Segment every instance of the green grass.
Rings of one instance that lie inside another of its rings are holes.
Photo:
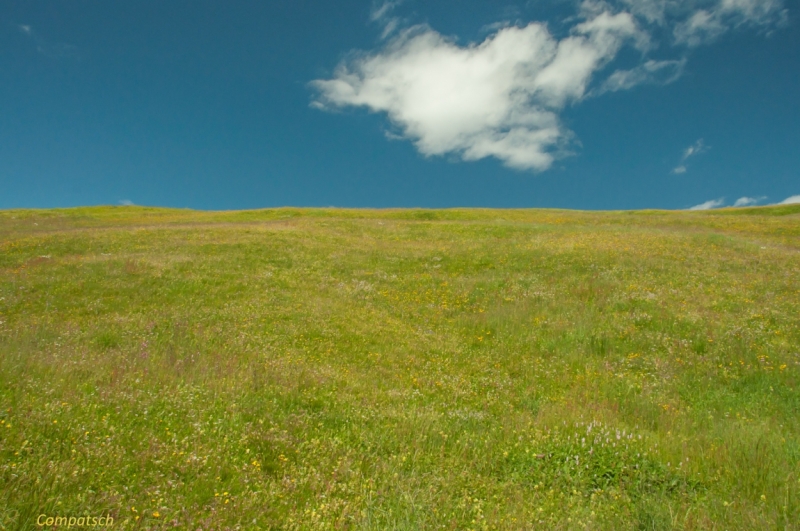
[[[800,206],[703,212],[577,212],[558,210],[388,210],[284,209],[220,212],[124,207],[0,211],[0,501],[0,530],[38,529],[37,516],[113,516],[116,529],[458,529],[800,529]]]

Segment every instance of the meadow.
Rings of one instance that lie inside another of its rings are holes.
[[[124,207],[0,211],[0,530],[42,529],[40,517],[112,516],[112,529],[274,530],[662,530],[800,530],[800,205],[693,212],[588,212],[553,210],[408,210],[278,209],[226,212]]]

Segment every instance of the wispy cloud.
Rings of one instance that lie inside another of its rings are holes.
[[[681,159],[680,164],[673,169],[671,173],[678,174],[684,174],[687,170],[686,161],[690,158],[706,151],[709,149],[704,143],[703,139],[698,139],[694,144],[686,148],[683,153]]]
[[[693,145],[685,149],[682,157],[682,161],[686,161],[689,157],[697,155],[707,150],[709,148],[703,144],[705,143],[702,138],[696,141]]]
[[[401,23],[401,19],[391,15],[396,8],[402,4],[403,0],[384,0],[383,2],[374,2],[370,14],[370,21],[378,24],[383,27],[381,35],[381,40],[385,39],[396,31],[399,27]]]
[[[78,59],[79,57],[78,48],[71,44],[51,42],[43,37],[30,26],[31,25],[18,25],[20,32],[32,41],[39,53],[45,56],[53,58]]]
[[[687,64],[686,49],[703,44],[736,27],[773,28],[786,18],[782,0],[583,0],[562,34],[553,34],[545,22],[512,25],[502,22],[483,26],[484,41],[462,45],[426,25],[409,25],[396,16],[403,0],[385,0],[374,3],[369,20],[382,28],[381,43],[374,51],[354,51],[336,69],[330,79],[317,79],[310,84],[317,90],[312,106],[321,109],[359,107],[387,115],[395,130],[387,136],[410,139],[425,156],[455,154],[465,161],[495,157],[511,168],[540,171],[550,168],[555,160],[569,154],[574,134],[561,123],[560,115],[565,106],[606,93],[627,90],[643,84],[668,84],[680,78]],[[606,69],[625,45],[637,49],[641,58],[633,67]],[[687,149],[673,172],[678,174],[687,172],[687,159],[706,150],[701,140]],[[648,55],[655,50],[670,52],[670,43],[673,57],[652,58]],[[666,34],[669,43],[655,41]]]
[[[710,200],[700,204],[690,207],[689,210],[707,210],[716,208],[720,207],[724,205],[724,198],[720,198],[718,199]]]
[[[638,85],[651,83],[664,84],[669,84],[679,79],[683,72],[686,62],[686,58],[679,60],[667,60],[661,61],[649,60],[633,69],[625,70],[618,70],[609,76],[596,92],[597,96],[606,92],[613,92],[630,89]]]
[[[681,0],[620,0],[619,4],[639,18],[652,25],[670,28],[676,44],[694,47],[710,42],[732,29],[740,27],[753,27],[768,28],[785,23],[787,19],[787,11],[782,0],[695,0],[691,1]]]
[[[720,0],[712,3],[706,2],[699,2],[694,4],[705,7],[696,10],[686,19],[675,26],[673,32],[676,43],[682,44],[693,47],[712,41],[733,28],[743,26],[751,26],[768,27],[785,23],[787,19],[787,12],[783,7],[783,0]]]
[[[737,207],[750,206],[755,205],[761,202],[767,198],[763,196],[756,198],[746,197],[742,197],[736,200],[733,206]]]
[[[121,199],[120,201],[119,199],[119,204],[123,206],[133,206],[135,205],[131,200],[127,199]]]
[[[794,204],[800,204],[800,195],[796,195],[788,197],[779,203],[777,203],[783,205]]]
[[[373,21],[377,21],[388,18],[391,12],[402,3],[402,0],[390,0],[386,1],[374,3],[370,13],[370,19]]]

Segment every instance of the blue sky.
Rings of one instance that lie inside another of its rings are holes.
[[[800,200],[800,3],[795,0],[681,0],[535,1],[459,0],[378,2],[154,0],[28,0],[0,3],[0,208],[45,207],[127,203],[207,209],[237,209],[282,206],[396,207],[551,207],[584,209],[703,208]]]

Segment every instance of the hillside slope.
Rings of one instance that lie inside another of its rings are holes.
[[[379,210],[287,209],[223,212],[117,207],[0,211],[0,499],[0,529],[34,529],[39,516],[111,516],[122,529],[800,529],[800,205],[701,212],[580,212],[557,210]]]

